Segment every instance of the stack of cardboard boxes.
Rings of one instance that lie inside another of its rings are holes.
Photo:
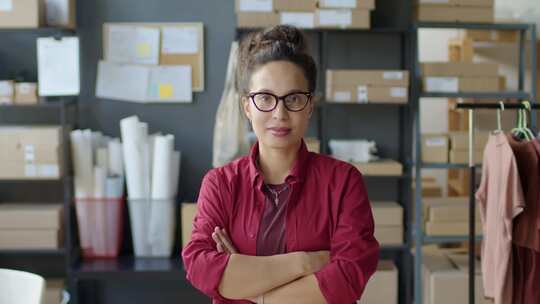
[[[53,180],[61,178],[63,174],[62,160],[63,134],[61,126],[15,126],[13,127],[0,127],[0,169],[0,179],[9,180],[29,180],[42,179]]]
[[[494,22],[494,0],[447,0],[443,1],[437,0],[416,0],[416,9],[415,9],[417,20],[424,22],[458,22],[481,23],[490,23]]]
[[[370,12],[375,9],[375,0],[297,0],[293,1],[283,0],[236,0],[237,27],[242,28],[256,28],[273,26],[279,24],[287,24],[309,29],[318,28],[361,29],[370,28]]]
[[[0,206],[0,249],[15,250],[54,249],[60,248],[63,241],[62,208],[62,204],[16,204],[2,203]]]
[[[469,231],[469,201],[468,197],[446,197],[442,198],[423,198],[423,208],[425,224],[425,234],[432,236],[455,236],[468,235]],[[476,234],[481,236],[482,230],[479,209],[476,207]]]
[[[501,90],[501,85],[498,73],[498,65],[490,63],[449,62],[434,62],[432,63],[423,63],[421,67],[423,78],[424,91],[434,93],[454,93],[487,92],[497,92]]]
[[[401,176],[403,173],[403,165],[396,161],[389,159],[383,159],[379,160],[362,163],[351,163],[365,176]]]
[[[409,92],[409,71],[368,70],[327,70],[326,75],[326,95],[327,102],[350,103],[407,103]]]
[[[501,43],[514,43],[518,41],[519,37],[519,31],[511,30],[469,30],[464,31],[464,36],[470,39],[475,42],[480,42]]]
[[[29,105],[36,104],[38,103],[37,88],[37,84],[25,82],[17,83],[13,81],[9,80],[0,81],[0,104],[6,104]]]
[[[467,131],[456,131],[447,133],[427,134],[422,135],[422,161],[426,163],[447,163],[466,164],[469,160],[469,135]],[[475,131],[475,139],[474,154],[475,162],[478,164],[482,163],[483,159],[483,151],[489,137],[489,131]]]
[[[443,304],[468,303],[468,257],[466,253],[457,253],[449,251],[433,249],[423,251],[423,295],[424,303],[431,304]],[[484,296],[481,267],[479,261],[476,262],[475,285],[475,303],[484,304],[492,303],[492,300],[488,300]]]
[[[403,209],[397,202],[372,202],[372,209],[375,225],[375,236],[381,245],[398,245],[403,243]]]
[[[75,0],[2,0],[0,3],[0,28],[38,28],[44,26],[64,27],[72,29],[76,27],[76,17]]]
[[[357,301],[357,304],[370,304],[374,303],[381,304],[398,304],[398,270],[392,261],[381,260],[378,265],[376,271],[370,279],[367,284],[361,299]]]

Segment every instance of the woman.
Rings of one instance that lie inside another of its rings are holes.
[[[188,280],[197,288],[213,298],[213,303],[246,303],[253,302],[261,304],[313,303],[350,304],[359,299],[368,280],[377,267],[379,246],[373,235],[374,225],[370,204],[361,174],[355,167],[329,157],[308,152],[303,137],[314,109],[313,94],[315,90],[317,74],[315,62],[307,50],[305,38],[298,29],[288,26],[277,26],[250,35],[241,42],[237,73],[237,85],[243,109],[253,128],[258,140],[249,155],[236,160],[226,166],[209,171],[203,180],[198,201],[198,212],[194,220],[192,238],[182,253]]]

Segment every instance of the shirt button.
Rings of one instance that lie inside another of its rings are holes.
[[[249,234],[249,237],[253,239],[254,238],[254,234]]]

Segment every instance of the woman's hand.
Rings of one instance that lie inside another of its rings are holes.
[[[238,252],[232,243],[225,229],[223,229],[219,227],[215,227],[213,234],[212,232],[212,237],[213,239],[216,243],[216,245],[218,252],[225,252],[230,254],[237,253],[239,253]]]

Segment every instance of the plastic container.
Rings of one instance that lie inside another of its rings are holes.
[[[75,201],[80,243],[82,254],[84,258],[115,258],[118,256],[122,242],[123,232],[123,213],[125,202],[123,198],[118,199],[79,199]]]
[[[176,225],[176,204],[174,199],[166,200],[138,199],[129,199],[128,204],[130,219],[134,252],[135,256],[140,257],[170,257],[172,253],[174,242],[174,233]]]

